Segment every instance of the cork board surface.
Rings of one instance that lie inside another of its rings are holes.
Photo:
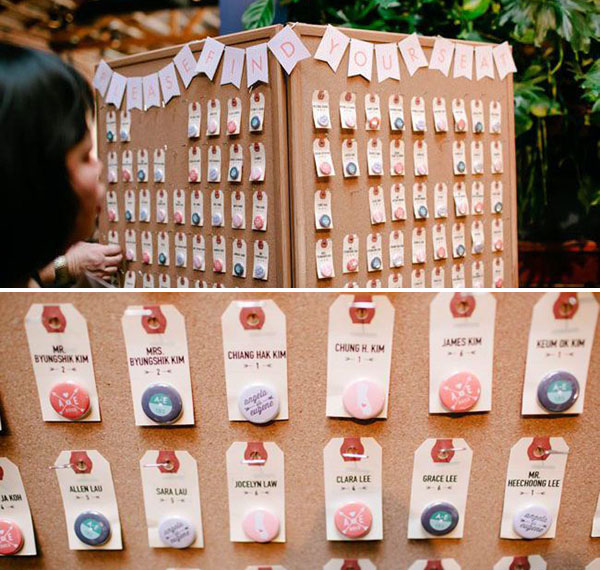
[[[246,87],[246,71],[239,89],[232,85],[220,85],[223,63],[219,66],[212,82],[204,75],[195,76],[187,89],[177,73],[181,96],[172,99],[162,108],[153,107],[144,112],[137,109],[131,110],[131,141],[107,143],[106,122],[107,111],[116,109],[97,96],[98,153],[105,166],[102,177],[107,189],[117,191],[119,222],[109,222],[106,207],[100,217],[101,242],[107,243],[109,231],[117,230],[122,248],[125,252],[125,230],[132,229],[137,232],[137,261],[125,263],[124,269],[136,271],[136,287],[142,287],[142,273],[154,274],[156,288],[160,286],[159,275],[170,274],[172,287],[176,287],[178,277],[187,276],[191,288],[197,279],[211,286],[218,284],[228,287],[285,287],[291,285],[290,263],[289,216],[285,98],[283,72],[274,57],[269,53],[269,83],[257,85],[252,92]],[[109,62],[112,69],[127,77],[145,75],[156,72],[172,61],[182,45]],[[264,29],[220,37],[219,41],[227,45],[243,48],[268,41],[281,27],[272,26]],[[263,142],[266,154],[265,183],[248,182],[250,171],[250,143]],[[252,278],[254,241],[265,240],[269,246],[269,262],[268,281]],[[268,202],[266,231],[252,231],[252,196],[257,189],[267,193]],[[250,98],[257,91],[266,96],[263,133],[249,133]],[[244,159],[241,183],[228,183],[227,178],[230,144],[241,144]],[[226,131],[228,98],[239,97],[242,102],[241,133],[231,138]],[[246,278],[233,276],[232,251],[234,239],[245,239],[247,249]],[[218,98],[221,105],[221,136],[207,137],[207,101]],[[232,228],[231,193],[237,189],[245,195],[245,230]],[[222,236],[226,241],[226,273],[213,272],[212,235]],[[221,183],[208,183],[208,149],[211,144],[221,148]],[[211,192],[218,189],[224,192],[224,226],[217,228],[211,226]],[[188,148],[199,145],[201,152],[201,183],[188,183]],[[192,237],[199,233],[205,237],[205,272],[192,269]],[[188,139],[188,104],[195,101],[201,104],[200,139]],[[187,233],[187,268],[175,267],[174,232]],[[165,183],[153,183],[153,151],[166,146]],[[191,193],[199,189],[203,195],[203,228],[191,224]],[[149,150],[149,182],[138,183],[135,176],[138,149]],[[177,189],[186,193],[185,224],[175,224],[173,218],[173,193]],[[157,232],[169,233],[169,267],[158,265]],[[124,184],[121,173],[122,152],[128,149],[133,151],[134,174],[132,182]],[[168,192],[168,223],[158,223],[156,213],[156,193],[162,189]],[[153,233],[153,263],[147,266],[142,263],[141,231]],[[139,222],[139,192],[147,188],[151,192],[150,222]],[[118,184],[108,184],[107,154],[110,150],[118,153]],[[136,198],[136,222],[125,221],[125,190],[134,190]],[[200,41],[190,45],[197,60],[204,42]],[[120,126],[120,114],[117,109],[117,134]],[[125,110],[126,94],[121,106]]]
[[[432,292],[388,294],[396,310],[389,419],[365,424],[325,417],[327,312],[338,293],[269,293],[287,316],[290,419],[264,428],[227,420],[220,317],[230,301],[266,298],[257,293],[200,292],[46,293],[4,293],[0,298],[3,314],[0,330],[0,406],[4,430],[0,436],[0,455],[9,457],[20,469],[32,511],[39,556],[0,559],[0,568],[164,569],[168,567],[190,567],[205,570],[244,569],[251,564],[282,564],[289,570],[301,568],[319,569],[331,558],[370,557],[381,570],[404,569],[417,558],[454,557],[466,570],[489,568],[503,556],[542,554],[552,569],[579,570],[600,554],[600,540],[589,538],[600,485],[598,470],[600,439],[597,427],[600,410],[600,335],[595,335],[584,414],[577,417],[523,419],[519,413],[531,311],[539,292],[496,293],[497,309],[493,404],[492,412],[456,418],[428,415],[428,307]],[[135,428],[120,319],[128,304],[173,303],[186,317],[196,419],[196,427],[147,429]],[[22,320],[31,303],[72,302],[88,320],[103,422],[76,425],[43,423]],[[322,458],[322,450],[330,437],[374,436],[383,448],[383,485],[384,541],[344,543],[326,542]],[[556,539],[529,542],[498,539],[509,449],[520,438],[536,435],[564,436],[570,449]],[[225,451],[233,441],[257,440],[276,441],[285,453],[287,544],[239,544],[229,543]],[[465,437],[474,452],[463,540],[410,541],[406,538],[413,451],[428,437]],[[148,548],[138,461],[147,449],[187,449],[198,461],[206,546],[201,550],[179,552]],[[68,550],[64,515],[55,473],[48,470],[62,449],[98,449],[111,463],[123,530],[124,551],[77,552]]]
[[[438,71],[422,67],[411,77],[399,52],[401,81],[388,80],[378,84],[374,61],[371,82],[361,77],[347,77],[349,48],[343,57],[336,73],[324,62],[310,58],[302,61],[290,77],[288,90],[290,117],[289,121],[295,232],[294,263],[298,287],[341,287],[353,282],[364,288],[370,279],[380,279],[383,287],[387,287],[389,274],[401,274],[404,287],[411,287],[411,270],[420,268],[425,270],[425,287],[431,287],[431,271],[438,267],[445,267],[445,287],[452,287],[451,270],[453,264],[464,263],[466,287],[472,286],[472,263],[479,259],[484,267],[484,286],[493,287],[492,260],[500,256],[504,261],[504,286],[518,286],[517,256],[516,170],[514,148],[514,119],[512,77],[510,73],[504,80],[484,78],[479,81],[447,77]],[[465,223],[466,255],[464,259],[433,261],[432,228],[438,222],[446,225],[447,250],[452,250],[451,227],[456,220]],[[452,189],[455,182],[465,181],[471,211],[471,185],[476,179],[484,184],[484,214],[455,218]],[[335,173],[329,180],[317,178],[312,150],[313,140],[324,136],[329,139]],[[332,202],[333,230],[315,230],[314,191],[330,189]],[[332,238],[335,278],[317,279],[315,248],[317,241],[324,238]],[[312,95],[315,90],[328,90],[332,129],[315,130],[312,119]],[[339,99],[344,90],[356,93],[358,129],[351,131],[340,130]],[[350,233],[359,236],[359,271],[343,275],[342,239]],[[344,178],[342,170],[342,142],[352,138],[357,139],[360,177]],[[379,137],[383,144],[384,176],[369,177],[367,171],[367,144],[370,137]],[[368,188],[382,185],[385,198],[386,222],[372,226],[369,214]],[[382,233],[382,271],[367,272],[366,237],[373,232]],[[407,209],[407,221],[391,221],[390,190],[393,183],[404,183]],[[405,176],[389,176],[389,143],[395,139],[405,140]],[[381,131],[365,130],[365,94],[379,94],[382,122]],[[388,97],[393,94],[403,95],[405,130],[400,134],[389,129]],[[415,220],[412,202],[413,184],[422,180],[427,186],[427,203],[430,214],[428,220]],[[388,248],[391,232],[397,230],[404,232],[404,266],[399,269],[390,268]],[[410,118],[410,101],[414,95],[425,98],[426,134],[413,133]],[[360,30],[343,29],[349,37],[375,43],[399,42],[407,35]],[[425,227],[427,243],[426,263],[412,265],[412,227]],[[429,176],[414,177],[413,142],[424,139],[428,148]],[[468,119],[469,133],[455,134],[450,104],[453,98],[464,98]],[[313,55],[316,51],[326,27],[300,24],[294,28]],[[445,182],[448,188],[448,219],[433,218],[434,207],[433,192],[437,182]],[[445,97],[449,129],[447,133],[435,134],[432,105],[434,97]],[[454,140],[466,141],[467,175],[453,176],[452,145]],[[485,172],[481,175],[471,175],[470,145],[475,139],[483,142]],[[483,219],[485,238],[484,252],[478,256],[471,253],[471,222]],[[485,133],[473,135],[470,101],[482,99],[485,112]],[[491,174],[490,143],[497,140],[502,142],[504,169],[501,175]],[[503,183],[503,209],[500,215],[491,213],[490,186],[495,179]],[[503,219],[504,250],[500,253],[492,253],[491,225],[493,219]],[[501,134],[491,134],[489,127],[489,104],[493,99],[501,102]],[[420,41],[429,62],[435,38],[420,37]]]

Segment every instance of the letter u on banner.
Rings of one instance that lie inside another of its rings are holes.
[[[397,46],[394,42],[387,44],[383,44],[375,45],[375,57],[376,61],[378,82],[382,82],[387,79],[391,79],[400,80],[400,71],[398,57]]]

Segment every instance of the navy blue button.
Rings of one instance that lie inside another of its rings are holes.
[[[192,223],[195,225],[199,225],[200,223],[200,215],[196,212],[192,214]]]
[[[243,276],[244,272],[244,268],[242,264],[240,263],[236,263],[234,266],[234,271],[235,275],[239,277]]]
[[[465,255],[466,250],[463,244],[459,244],[456,249],[456,251],[457,255],[461,257]]]
[[[571,408],[578,398],[579,394],[579,382],[573,374],[565,371],[555,371],[546,375],[539,384],[537,392],[537,396],[540,403],[545,409],[551,412],[563,412]]]
[[[477,122],[475,125],[475,132],[477,133],[481,133],[483,130],[483,125],[481,122]]]
[[[426,507],[421,516],[421,523],[424,529],[430,534],[437,536],[442,536],[448,534],[454,530],[458,524],[459,520],[459,514],[456,508],[449,503],[443,502],[437,502]]]
[[[143,411],[151,420],[161,424],[167,424],[176,421],[182,413],[183,406],[181,397],[177,390],[171,386],[166,384],[153,384],[146,389],[143,394],[141,400]]]
[[[167,259],[166,255],[162,252],[161,252],[158,257],[159,262],[162,266],[163,265],[166,263]]]
[[[371,268],[377,270],[378,270],[381,268],[382,264],[381,258],[377,257],[373,257],[371,261]]]
[[[329,215],[325,214],[324,214],[319,218],[319,222],[322,227],[326,228],[330,227],[331,223],[331,219]]]
[[[502,202],[498,201],[494,206],[494,210],[497,214],[498,213],[502,212],[503,206]]]
[[[396,118],[394,121],[394,125],[395,129],[400,130],[404,128],[404,122],[402,118],[398,117],[396,117]]]
[[[143,181],[145,177],[145,174],[143,170],[141,168],[137,173],[137,177],[139,181]]]
[[[84,543],[91,546],[99,546],[104,544],[108,541],[110,534],[110,524],[107,518],[97,511],[87,511],[80,514],[76,519],[74,525],[74,530],[77,537]]]
[[[464,162],[463,161],[459,161],[457,165],[457,169],[460,173],[464,172],[466,167]]]
[[[107,138],[108,142],[112,142],[114,139],[114,135],[112,131],[108,131],[107,134]]]
[[[131,221],[132,219],[132,215],[131,211],[127,210],[125,212],[125,217],[127,221]]]
[[[261,124],[260,118],[256,115],[254,115],[251,119],[251,128],[254,130],[256,130],[260,128]]]
[[[426,206],[425,205],[421,205],[418,210],[420,217],[424,218],[428,216],[428,210]]]
[[[234,166],[230,170],[230,178],[234,180],[237,180],[239,176],[239,172],[238,168]]]

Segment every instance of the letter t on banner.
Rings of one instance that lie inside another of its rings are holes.
[[[327,62],[333,71],[336,72],[347,48],[350,38],[329,24],[315,54],[314,58],[318,60]]]
[[[493,54],[501,81],[505,78],[507,74],[516,72],[516,66],[513,59],[511,50],[508,42],[503,42],[503,43],[493,48]]]
[[[292,72],[297,63],[302,60],[310,57],[310,54],[300,39],[290,26],[288,25],[271,39],[267,44],[270,50],[284,69],[288,75]]]

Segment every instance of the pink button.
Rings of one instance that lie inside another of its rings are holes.
[[[495,248],[498,252],[499,251],[503,249],[503,241],[501,240],[497,240],[495,243]]]
[[[453,412],[464,412],[470,410],[478,402],[481,392],[481,386],[480,382],[476,376],[469,372],[459,372],[444,380],[440,385],[439,394],[441,400],[444,406],[449,410]]]
[[[123,169],[122,172],[122,177],[124,181],[125,182],[129,182],[131,179],[131,174],[129,170],[127,169]]]
[[[496,289],[497,288],[502,288],[503,286],[503,280],[502,278],[498,278],[495,282]]]
[[[259,230],[263,228],[264,224],[264,220],[262,216],[258,215],[254,218],[253,222],[254,228]]]
[[[369,121],[369,128],[373,130],[377,129],[378,128],[380,123],[380,119],[377,117],[372,117]]]
[[[422,252],[418,252],[416,255],[416,261],[419,263],[424,263],[425,261],[425,257],[423,253]]]
[[[78,420],[84,417],[90,411],[90,399],[88,391],[82,386],[73,382],[62,382],[53,386],[50,393],[50,402],[53,409],[61,416],[70,420]]]
[[[227,129],[229,134],[234,134],[237,130],[237,123],[234,121],[232,120],[227,123]]]
[[[383,409],[386,395],[384,387],[380,384],[369,380],[358,380],[348,385],[344,390],[342,399],[345,410],[353,417],[359,419],[370,419],[379,415]]]
[[[256,509],[245,516],[242,523],[242,527],[246,536],[256,542],[265,543],[272,541],[279,534],[280,524],[278,517],[271,512],[265,509]]]
[[[375,211],[373,215],[373,220],[375,223],[379,223],[383,222],[383,213],[380,211]]]
[[[24,537],[18,525],[11,520],[5,519],[0,519],[0,556],[9,555],[13,555],[19,552],[23,546],[24,542]]]
[[[356,123],[352,117],[349,116],[345,118],[345,126],[352,129],[355,128]]]
[[[438,258],[445,258],[446,256],[446,250],[444,247],[440,246],[437,250],[437,254]]]
[[[134,258],[134,253],[132,249],[127,249],[126,252],[126,258],[128,261],[132,261]]]
[[[181,224],[183,221],[183,217],[181,212],[180,211],[176,211],[174,214],[174,219],[177,224]]]
[[[357,270],[358,266],[358,260],[355,258],[351,258],[353,259],[348,260],[346,266],[348,271],[353,272]]]
[[[253,181],[261,180],[263,172],[262,168],[258,167],[253,167],[251,170],[250,179]]]
[[[117,176],[115,171],[111,170],[109,170],[108,173],[108,179],[109,183],[116,183],[117,181]]]
[[[474,207],[475,212],[479,214],[482,213],[483,209],[483,205],[481,202],[477,202]]]
[[[215,259],[213,263],[213,266],[214,272],[219,273],[221,273],[223,269],[223,265],[221,260],[219,259]]]
[[[354,539],[363,537],[368,534],[371,528],[373,519],[372,514],[369,508],[366,504],[359,502],[349,503],[337,509],[334,518],[335,525],[338,531],[346,537]]]
[[[332,267],[329,263],[325,263],[320,266],[321,274],[324,277],[331,277],[333,273],[333,269]]]
[[[232,219],[232,224],[234,228],[239,228],[242,226],[243,220],[242,216],[239,214],[235,214]]]
[[[446,131],[447,129],[447,125],[446,121],[439,119],[441,120],[436,121],[436,126],[438,131]]]
[[[402,163],[395,163],[393,167],[394,173],[398,175],[403,174],[404,171],[404,167]]]
[[[501,172],[502,168],[502,163],[499,161],[495,161],[494,164],[494,172],[498,173]]]
[[[213,119],[212,118],[209,122],[208,126],[208,130],[210,134],[213,134],[217,132],[217,128],[218,128],[217,122]]]
[[[150,262],[150,254],[146,251],[144,251],[142,255],[142,259],[144,264],[149,264]]]
[[[331,173],[331,166],[330,164],[326,162],[322,162],[319,167],[319,169],[322,174],[327,176],[328,175]]]
[[[460,119],[457,123],[457,129],[460,131],[464,131],[466,128],[466,122],[462,119]]]
[[[198,171],[195,169],[191,169],[189,173],[189,181],[192,182],[196,182],[198,179]]]
[[[201,268],[202,264],[202,260],[200,256],[198,255],[194,255],[193,260],[193,267],[195,270],[199,270]]]
[[[157,215],[157,217],[159,222],[163,222],[166,218],[166,211],[163,209],[159,209]]]
[[[108,216],[108,220],[112,222],[115,221],[116,217],[116,213],[114,209],[109,209],[107,214]]]
[[[464,203],[461,203],[458,208],[460,214],[465,215],[467,211],[467,207],[466,206]]]
[[[427,170],[425,166],[424,165],[420,165],[418,168],[418,173],[421,175],[425,175],[427,174]]]
[[[397,219],[401,219],[405,217],[405,212],[404,208],[401,207],[397,207],[394,211],[395,216]]]

